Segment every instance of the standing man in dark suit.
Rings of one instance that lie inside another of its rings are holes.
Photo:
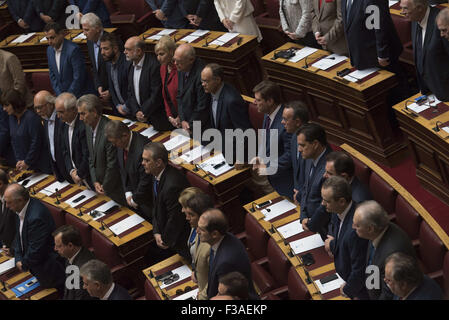
[[[37,199],[30,198],[27,190],[22,186],[18,184],[11,184],[6,190],[4,194],[4,199],[7,207],[18,215],[16,222],[16,238],[13,246],[16,266],[20,271],[29,271],[37,278],[42,288],[56,288],[61,291],[64,283],[65,276],[63,267],[57,259],[57,254],[53,251],[54,243],[51,233],[55,230],[55,225],[52,217],[48,209]]]
[[[122,121],[116,120],[108,122],[105,127],[105,134],[109,142],[117,148],[117,157],[127,204],[132,209],[136,210],[145,217],[146,220],[151,221],[152,205],[152,178],[150,174],[146,174],[142,162],[142,154],[144,147],[149,141],[147,138],[136,132],[132,132]]]
[[[308,123],[309,119],[307,107],[303,101],[293,101],[286,104],[282,114],[282,123],[284,126],[287,133],[291,135],[290,153],[293,172],[293,179],[294,183],[293,194],[293,200],[298,206],[300,202],[300,194],[304,181],[304,169],[302,168],[304,165],[304,160],[301,154],[298,150],[296,132],[302,125]]]
[[[87,145],[85,125],[83,121],[79,119],[76,105],[77,99],[72,93],[62,93],[55,99],[55,109],[59,119],[66,124],[63,129],[61,138],[63,147],[63,154],[66,171],[70,175],[65,179],[69,182],[88,186],[92,189],[94,189],[90,178],[89,167],[89,153]]]
[[[372,288],[368,288],[368,293],[371,300],[391,300],[393,295],[384,281],[385,273],[385,261],[388,256],[396,252],[401,252],[415,257],[415,251],[411,241],[405,232],[396,225],[390,221],[386,212],[377,202],[371,200],[360,203],[355,212],[353,220],[353,227],[356,231],[359,237],[369,240],[367,259],[367,268],[371,266],[376,266],[379,271],[379,279],[372,279],[368,273],[365,284],[379,284],[379,286],[373,285]]]
[[[300,206],[301,208],[300,217],[303,228],[314,232],[319,232],[325,239],[327,232],[327,225],[329,221],[329,216],[322,205],[321,188],[324,181],[324,175],[326,159],[327,154],[332,151],[327,142],[325,130],[320,125],[312,123],[301,126],[297,133],[298,150],[301,154],[304,160],[304,184],[301,193],[301,199]]]
[[[110,20],[110,15],[106,5],[103,0],[69,0],[69,4],[78,6],[80,12],[79,12],[78,16],[80,21],[84,15],[90,12],[94,13],[101,19],[102,25],[106,28],[113,27],[113,26]]]
[[[14,212],[7,208],[6,203],[4,199],[4,194],[9,184],[8,179],[8,175],[4,170],[0,169],[0,241],[3,251],[4,249],[7,253],[10,249],[16,234],[16,222],[17,216]]]
[[[355,167],[353,159],[347,154],[343,152],[339,151],[333,151],[326,156],[326,161],[324,177],[326,179],[332,176],[340,176],[346,179],[351,186],[352,194],[352,200],[358,203],[368,200],[372,200],[373,198],[371,193],[368,187],[364,184],[354,175],[355,171]]]
[[[90,12],[83,15],[80,22],[82,26],[83,32],[86,37],[89,58],[92,66],[92,73],[94,82],[94,86],[100,98],[105,102],[109,101],[110,96],[108,88],[108,82],[107,77],[106,64],[102,56],[100,49],[100,38],[105,33],[101,21],[98,16],[91,12]]]
[[[146,122],[152,124],[156,130],[161,131],[169,130],[171,126],[167,119],[163,105],[162,91],[161,90],[162,86],[159,69],[159,63],[153,54],[145,53],[145,42],[140,38],[136,36],[128,39],[125,44],[125,53],[127,60],[132,61],[133,65],[130,69],[128,79],[128,99],[125,106],[130,110],[131,117],[141,122]]]
[[[201,72],[204,68],[204,64],[201,59],[196,57],[195,50],[190,44],[183,43],[175,51],[173,59],[178,70],[178,111],[182,128],[192,134],[193,126],[193,121],[201,121],[201,130],[202,132],[210,127],[210,104],[211,106],[210,96],[205,93],[201,83]]]
[[[50,22],[55,22],[62,26],[65,26],[66,20],[65,7],[66,9],[66,1],[64,0],[54,1],[56,0],[34,0],[32,1],[35,12],[39,17],[42,21],[44,25]]]
[[[325,242],[325,249],[334,260],[336,272],[340,275],[345,282],[340,288],[341,295],[354,299],[368,299],[368,295],[364,284],[365,274],[367,247],[368,241],[357,236],[356,232],[352,227],[353,216],[356,208],[356,204],[351,198],[351,188],[349,184],[343,177],[334,176],[326,179],[323,184],[321,191],[323,205],[331,216],[330,231]]]
[[[168,164],[168,152],[165,148],[162,143],[150,142],[144,146],[142,157],[142,163],[145,169],[145,173],[153,175],[153,213],[152,220],[154,237],[158,248],[162,250],[161,254],[168,257],[175,252],[190,260],[190,256],[187,246],[187,242],[190,231],[189,225],[185,218],[180,204],[178,199],[182,191],[189,186],[187,179],[181,172]]]
[[[126,57],[122,50],[120,50],[118,39],[113,33],[104,33],[100,39],[100,46],[102,58],[106,63],[106,68],[108,85],[113,107],[114,114],[126,117],[130,114],[130,110],[126,107],[126,102],[128,98],[128,78],[130,70],[132,64],[131,61],[127,61]]]
[[[14,167],[17,161],[15,160],[14,153],[12,148],[11,141],[9,125],[9,118],[8,114],[4,111],[2,106],[0,104],[0,158],[4,158],[8,166]]]
[[[449,40],[449,8],[445,8],[438,13],[436,20],[437,26],[440,32],[441,37],[445,38],[448,42]]]
[[[188,27],[189,22],[186,18],[187,14],[184,9],[182,0],[145,0],[153,11],[157,19],[160,20],[164,27],[165,28],[183,29]]]
[[[33,1],[25,0],[7,0],[8,8],[9,11],[13,20],[17,22],[18,26],[24,30],[24,32],[28,32],[39,31],[43,28],[44,24],[36,13],[33,6]]]
[[[227,30],[221,22],[217,12],[213,1],[205,0],[190,0],[188,1],[183,1],[183,5],[184,9],[187,14],[186,18],[189,20],[190,24],[197,28],[201,30],[206,30],[227,32]]]
[[[265,145],[263,139],[259,143],[258,157],[254,159],[253,170],[257,170],[258,176],[267,175],[268,180],[271,185],[280,195],[289,197],[291,200],[293,197],[293,172],[290,152],[291,134],[286,131],[282,121],[282,117],[285,106],[281,103],[281,90],[279,86],[273,82],[265,80],[254,87],[253,92],[255,96],[255,103],[259,112],[264,113],[263,127],[266,135]],[[277,132],[277,141],[271,141],[271,131]],[[273,147],[277,148],[277,150],[271,149]]]
[[[75,272],[79,270],[85,263],[95,258],[94,254],[86,248],[82,246],[82,240],[78,229],[71,225],[63,225],[54,231],[52,234],[55,244],[55,250],[65,261],[66,274],[70,275],[77,274]],[[63,300],[91,300],[88,292],[83,287],[82,279],[75,279],[66,279],[66,283],[64,293]],[[75,285],[79,283],[79,288],[68,288],[69,284]],[[74,265],[78,270],[68,270],[68,267]]]
[[[246,250],[241,241],[236,238],[233,234],[227,232],[228,226],[227,221],[223,213],[217,209],[209,209],[200,216],[198,223],[197,232],[201,240],[207,243],[211,246],[209,262],[209,274],[207,295],[209,299],[218,294],[219,278],[231,272],[236,271],[244,275],[249,284],[250,299],[255,299],[256,295],[252,280],[250,262]]]
[[[201,73],[201,81],[205,92],[211,96],[211,127],[220,131],[222,139],[221,151],[225,156],[229,163],[234,163],[236,158],[240,163],[246,162],[247,146],[244,141],[238,141],[235,137],[227,139],[230,143],[226,144],[226,136],[232,136],[230,133],[226,134],[226,129],[233,130],[240,129],[244,132],[248,129],[252,128],[249,118],[247,105],[237,90],[229,84],[224,82],[224,71],[222,67],[217,64],[213,63],[206,66]],[[236,156],[236,150],[241,150],[238,159]],[[233,151],[233,155],[231,158],[228,152]],[[237,144],[243,145],[237,148]]]
[[[423,274],[422,270],[420,269],[418,261],[413,257],[400,252],[396,252],[387,257],[385,264],[385,275],[384,279],[393,294],[395,294],[394,300],[443,300],[443,293],[439,285],[427,275]]]
[[[433,93],[440,101],[449,101],[449,42],[441,36],[436,20],[439,10],[437,7],[430,7],[428,0],[401,0],[402,13],[412,22],[412,39],[414,55],[414,60],[416,68],[418,84],[422,94],[429,94]]]
[[[87,290],[90,296],[103,300],[132,300],[132,298],[129,294],[128,291],[119,285],[113,282],[111,271],[107,265],[99,260],[93,259],[84,264],[81,268],[80,273],[84,282],[83,288]]]
[[[107,139],[104,133],[104,129],[109,119],[102,115],[102,105],[100,99],[93,94],[85,95],[78,99],[77,106],[80,120],[84,121],[86,130],[86,136],[89,153],[89,162],[90,176],[96,192],[109,197],[113,200],[122,205],[126,205],[121,179],[117,162],[117,150]]]
[[[55,104],[55,98],[49,91],[42,90],[37,93],[34,98],[34,109],[39,116],[43,119],[45,135],[49,153],[50,162],[53,174],[54,174],[58,181],[64,181],[67,177],[68,174],[63,157],[63,144],[61,138],[64,126],[64,123],[60,121],[56,115]]]
[[[56,23],[48,23],[43,30],[48,41],[47,56],[48,60],[49,72],[52,87],[56,95],[66,92],[70,92],[79,97],[84,94],[93,92],[93,86],[87,74],[83,55],[78,45],[64,38],[65,34],[61,26]]]

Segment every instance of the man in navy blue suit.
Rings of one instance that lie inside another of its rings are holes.
[[[12,18],[16,21],[20,28],[24,29],[25,32],[39,31],[43,28],[44,24],[34,10],[33,1],[27,0],[7,0],[8,8]]]
[[[87,74],[83,55],[78,45],[64,38],[64,33],[62,28],[56,23],[48,23],[44,29],[45,35],[48,40],[47,56],[48,60],[49,72],[52,87],[56,95],[66,92],[70,92],[78,97],[93,92],[93,86],[91,81]]]
[[[221,22],[219,18],[213,1],[205,0],[191,0],[187,1],[183,1],[183,6],[189,20],[190,24],[199,29],[202,30],[220,31],[227,32],[227,30]]]
[[[345,282],[340,288],[341,294],[352,299],[368,299],[368,295],[365,287],[365,267],[368,241],[359,237],[352,227],[353,216],[356,208],[356,204],[351,197],[351,188],[348,182],[342,177],[337,176],[333,176],[326,179],[323,184],[321,191],[323,205],[326,209],[327,213],[331,215],[330,231],[325,242],[325,249],[334,260],[335,267],[337,272]]]
[[[186,17],[187,15],[182,4],[183,1],[179,0],[145,0],[151,8],[155,14],[156,18],[161,21],[161,22],[165,28],[183,29],[188,27],[189,22]]]
[[[243,131],[252,128],[249,118],[247,105],[237,90],[231,85],[224,82],[224,71],[222,67],[217,64],[213,63],[206,65],[201,73],[201,81],[205,92],[211,96],[211,127],[219,130],[222,138],[222,151],[228,161],[233,163],[236,158],[236,150],[245,151],[245,154],[241,154],[237,160],[241,163],[246,162],[245,158],[247,146],[243,141],[239,141],[235,138],[227,140],[233,144],[225,144],[225,137],[232,134],[226,134],[226,129],[234,130],[239,128]],[[227,157],[231,149],[233,152],[233,158]],[[237,148],[237,144],[243,145]]]
[[[219,283],[219,278],[233,271],[237,271],[244,275],[249,284],[250,299],[255,299],[257,296],[255,292],[252,280],[250,262],[246,250],[241,241],[232,234],[226,231],[228,227],[227,221],[223,213],[217,209],[209,209],[202,214],[198,222],[197,232],[201,240],[211,245],[209,261],[209,271],[207,295],[209,299],[217,295]]]
[[[56,288],[61,289],[64,283],[65,275],[63,266],[57,259],[57,255],[54,251],[54,240],[52,236],[55,226],[53,219],[48,209],[37,199],[30,198],[27,190],[22,186],[18,184],[11,184],[6,190],[4,194],[4,199],[8,208],[17,213],[18,217],[16,220],[16,238],[13,246],[14,250],[16,267],[21,271],[29,271],[36,277],[43,288]]]
[[[285,107],[281,102],[281,91],[279,86],[273,82],[265,80],[254,87],[253,92],[255,95],[255,103],[259,112],[264,113],[263,127],[266,134],[265,144],[263,144],[263,138],[259,143],[258,157],[254,159],[253,170],[258,170],[259,175],[267,174],[268,180],[271,185],[280,195],[289,197],[291,200],[293,197],[293,172],[290,152],[291,138],[291,134],[287,132],[281,122],[283,111]],[[277,141],[271,141],[271,132],[277,133]]]
[[[332,176],[340,176],[346,179],[350,185],[352,190],[352,200],[358,203],[368,200],[372,200],[373,198],[371,193],[368,187],[364,184],[354,175],[355,171],[355,165],[353,159],[347,154],[343,152],[339,151],[335,151],[328,154],[326,158],[326,162],[325,169],[324,178],[328,178]]]
[[[320,233],[323,238],[326,238],[327,230],[327,225],[329,221],[329,216],[322,205],[321,188],[324,181],[324,175],[326,159],[326,155],[332,151],[327,142],[325,130],[319,125],[312,122],[301,127],[297,132],[297,138],[298,148],[304,160],[304,184],[301,193],[301,200],[300,204],[301,210],[300,215],[300,219],[304,229]]]
[[[69,0],[69,4],[78,6],[79,10],[79,20],[81,20],[82,16],[87,13],[92,12],[96,14],[101,20],[102,24],[105,28],[109,28],[113,26],[110,20],[110,15],[106,6],[103,0]]]

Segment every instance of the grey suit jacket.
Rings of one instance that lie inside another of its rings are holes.
[[[126,205],[123,188],[117,161],[117,150],[107,139],[104,132],[104,128],[109,120],[106,116],[101,116],[96,133],[95,145],[93,145],[93,130],[90,126],[86,126],[86,135],[89,154],[89,166],[92,183],[98,182],[102,185],[106,195],[115,201],[121,204]]]

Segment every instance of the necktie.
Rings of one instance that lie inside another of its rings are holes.
[[[322,1],[323,0],[319,0],[319,11],[321,9]]]
[[[158,189],[158,187],[159,181],[155,179],[153,185],[154,196],[157,197]]]
[[[370,241],[369,250],[369,256],[367,266],[368,264],[368,266],[372,264],[373,256],[374,258],[375,249],[373,245],[372,241]]]
[[[3,213],[3,202],[4,201],[0,200],[0,217]]]
[[[309,175],[309,177],[310,179],[313,175],[314,169],[315,167],[313,163],[311,166],[311,167]]]
[[[268,131],[270,129],[271,121],[270,117],[267,117],[265,123],[265,129]]]
[[[420,25],[418,24],[417,23],[416,35],[416,39],[415,43],[416,47],[416,66],[418,70],[419,73],[422,73],[423,69],[423,58],[422,33],[422,29]]]
[[[123,150],[123,155],[124,165],[126,165],[128,155],[128,151],[127,150]]]
[[[212,270],[213,266],[214,259],[215,257],[215,253],[213,249],[212,248],[211,246],[210,250],[209,265],[209,270]]]

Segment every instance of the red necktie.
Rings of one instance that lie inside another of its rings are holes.
[[[128,154],[128,151],[127,150],[123,150],[124,165],[126,165],[127,158]]]
[[[319,0],[319,9],[320,11],[321,7],[322,0]]]

